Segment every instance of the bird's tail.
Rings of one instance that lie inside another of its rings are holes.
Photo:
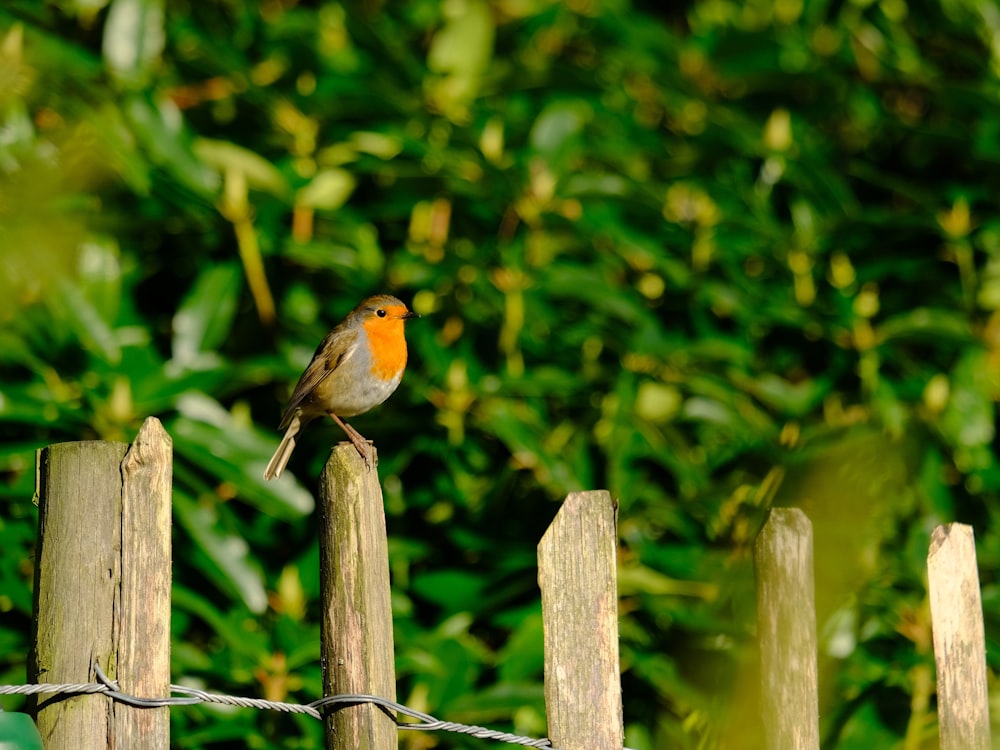
[[[297,414],[292,417],[288,427],[276,451],[270,460],[263,475],[265,480],[275,479],[279,477],[285,468],[296,445],[295,438],[302,426],[299,414]]]

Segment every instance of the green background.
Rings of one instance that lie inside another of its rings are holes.
[[[377,444],[387,512],[400,700],[443,719],[544,737],[541,628],[534,548],[567,491],[607,487],[620,502],[621,657],[627,746],[638,749],[759,747],[751,544],[769,505],[802,506],[814,522],[824,748],[937,747],[925,562],[932,527],[956,519],[976,528],[991,671],[999,664],[996,402],[1000,384],[1000,23],[993,0],[706,2],[491,0],[236,3],[225,0],[7,0],[0,20],[0,683],[22,683],[29,641],[36,510],[32,503],[35,449],[53,442],[88,439],[131,440],[145,416],[159,416],[175,441],[173,679],[223,692],[308,703],[321,695],[314,489],[337,427],[319,422],[308,428],[281,482],[261,481],[285,400],[319,340],[366,294],[392,292],[424,315],[408,327],[411,362],[399,391],[382,407],[352,422]],[[319,722],[258,711],[174,708],[172,741],[177,748],[318,747]],[[403,733],[401,748],[483,748],[480,739]]]

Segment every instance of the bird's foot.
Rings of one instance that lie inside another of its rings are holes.
[[[374,445],[373,441],[362,438],[358,440],[351,439],[351,442],[365,463],[366,469],[370,470],[378,465],[378,460],[377,453],[374,449]]]
[[[342,428],[349,440],[353,445],[365,463],[366,468],[370,470],[378,465],[377,453],[374,449],[374,445],[372,441],[365,438],[358,431],[335,414],[330,411],[329,416]]]

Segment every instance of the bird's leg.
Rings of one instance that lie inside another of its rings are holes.
[[[362,436],[358,431],[332,412],[328,412],[328,415],[340,426],[365,462],[367,468],[371,469],[371,447],[373,443]]]

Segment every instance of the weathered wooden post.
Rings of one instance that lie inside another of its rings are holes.
[[[57,444],[38,451],[36,490],[39,506],[39,536],[35,586],[34,652],[29,666],[31,682],[64,683],[95,683],[94,661],[112,678],[117,678],[121,690],[144,698],[169,695],[172,444],[158,419],[146,419],[133,444],[91,441]],[[36,719],[46,750],[77,750],[81,748],[139,747],[166,750],[169,746],[168,708],[143,709],[117,704],[102,695],[83,695],[70,698],[37,699]]]
[[[382,494],[374,462],[377,456],[372,448],[373,468],[369,469],[350,443],[335,446],[323,472],[320,485],[320,526],[319,530],[322,604],[321,641],[325,695],[362,693],[395,700],[394,650],[386,528]],[[326,745],[329,750],[397,750],[397,725],[379,708],[369,703],[340,709],[326,717]]]
[[[618,640],[617,553],[616,504],[607,491],[570,493],[538,546],[539,577],[542,599],[545,658],[545,692],[549,739],[559,750],[621,750],[623,746],[623,725]]]
[[[934,650],[937,669],[938,712],[941,750],[990,750],[991,740],[983,616],[973,530],[971,526],[955,523],[934,528],[927,563]]]
[[[767,750],[819,750],[817,647],[813,566],[813,543],[811,523],[800,509],[772,509],[755,543],[755,561],[757,580],[758,630],[761,663],[762,709]]]

